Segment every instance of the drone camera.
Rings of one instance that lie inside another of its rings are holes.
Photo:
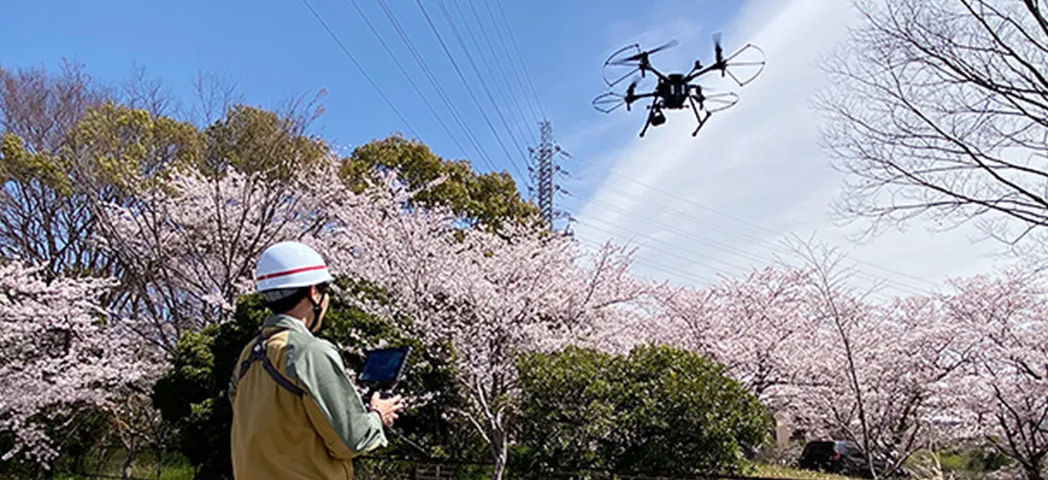
[[[652,113],[651,120],[651,126],[658,127],[666,122],[666,118],[664,114],[661,110],[657,110]]]

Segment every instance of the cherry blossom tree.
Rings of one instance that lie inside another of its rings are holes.
[[[123,307],[129,313],[149,320],[148,338],[169,347],[184,329],[194,330],[224,320],[232,312],[237,298],[253,289],[254,264],[262,250],[278,241],[298,238],[316,231],[323,224],[320,200],[308,184],[300,181],[270,182],[263,173],[244,174],[234,169],[220,175],[206,175],[189,169],[173,176],[170,181],[142,193],[141,201],[132,206],[110,205],[102,212],[104,233],[98,237],[100,246],[120,259],[122,270],[121,280],[127,293]],[[310,178],[317,182],[338,182],[331,167],[327,175],[319,174]]]
[[[683,289],[667,294],[655,331],[657,341],[705,353],[728,367],[729,372],[774,411],[789,414],[812,435],[854,439],[872,456],[889,460],[886,471],[898,469],[910,454],[926,446],[931,436],[938,434],[937,416],[951,404],[950,387],[972,356],[971,343],[954,337],[954,327],[934,297],[897,298],[888,304],[873,304],[862,292],[849,288],[850,271],[842,264],[843,257],[833,250],[810,244],[795,247],[805,260],[801,266],[786,265],[755,270],[743,278],[724,278],[720,283],[703,289]]]
[[[801,252],[813,272],[808,277],[812,321],[818,322],[817,333],[808,354],[799,360],[809,362],[813,377],[796,393],[797,407],[813,414],[816,430],[855,439],[868,454],[869,467],[877,474],[895,472],[915,452],[925,447],[936,432],[937,421],[949,400],[949,386],[960,377],[972,354],[971,344],[955,338],[954,327],[933,297],[896,298],[888,305],[870,303],[864,293],[850,288],[848,282],[852,273],[843,263],[844,258],[838,251],[817,245],[806,245]],[[887,462],[882,472],[874,468],[874,458]]]
[[[325,251],[343,253],[332,257],[333,268],[354,278],[365,279],[389,294],[380,302],[355,299],[363,310],[398,320],[402,326],[434,348],[451,346],[460,382],[466,392],[468,408],[457,413],[471,423],[486,442],[495,467],[494,478],[502,478],[512,437],[512,401],[517,391],[515,358],[522,351],[552,351],[574,342],[589,342],[611,349],[625,347],[639,317],[637,311],[648,287],[633,280],[628,271],[631,256],[619,248],[607,246],[588,259],[575,241],[559,235],[508,226],[497,234],[480,230],[456,228],[454,215],[440,208],[403,212],[402,205],[410,192],[395,188],[375,188],[367,200],[339,194],[346,201],[332,209],[333,226],[326,237]]]
[[[742,278],[723,277],[721,283],[702,289],[688,288],[670,292],[665,296],[662,322],[654,335],[660,342],[704,353],[727,367],[729,374],[739,381],[751,392],[774,409],[778,407],[785,389],[798,386],[805,376],[800,374],[808,364],[797,360],[808,354],[817,325],[810,315],[805,283],[807,272],[800,269],[768,267],[754,271]]]
[[[3,453],[3,460],[18,458],[47,467],[60,453],[56,440],[48,436],[48,423],[59,420],[74,421],[76,412],[89,408],[115,409],[122,396],[136,390],[142,390],[159,371],[154,352],[142,346],[127,330],[125,323],[116,319],[101,307],[103,297],[113,285],[113,281],[103,279],[59,277],[46,282],[44,267],[32,268],[17,261],[9,261],[0,266],[0,376],[5,386],[0,392],[0,429],[11,432],[15,440],[13,449]]]
[[[996,277],[987,275],[953,281],[956,291],[942,300],[958,336],[971,345],[974,357],[964,381],[954,384],[955,411],[1001,452],[1015,460],[1028,480],[1044,480],[1048,453],[1048,300],[1045,296],[1045,283],[1043,278],[1013,270]]]

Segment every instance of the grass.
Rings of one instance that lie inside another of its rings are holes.
[[[755,476],[770,478],[792,479],[805,480],[853,480],[853,478],[839,475],[816,472],[807,470],[799,469],[776,465],[764,464],[757,464]]]
[[[850,477],[816,472],[776,465],[758,464],[754,475],[760,477],[780,479],[813,480],[855,480]],[[172,456],[166,459],[159,478],[163,480],[191,480],[193,476],[193,469],[183,458]],[[97,465],[88,466],[88,472],[96,472],[103,475],[119,477],[123,459],[122,451],[110,456],[103,464]],[[155,459],[150,456],[137,458],[133,466],[133,477],[145,479],[156,479],[156,470]],[[90,477],[72,474],[60,474],[55,476],[55,480],[96,480],[96,477]]]
[[[167,454],[164,459],[160,473],[159,480],[192,480],[194,473],[193,467],[179,454]],[[93,459],[86,462],[85,469],[87,473],[110,476],[119,478],[124,460],[124,451],[115,451],[101,462],[97,462]],[[132,465],[132,477],[142,479],[157,479],[156,457],[150,452],[137,456]],[[96,480],[98,477],[90,477],[74,473],[55,474],[55,480]]]

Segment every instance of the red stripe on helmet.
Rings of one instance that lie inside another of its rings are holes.
[[[324,265],[317,265],[315,266],[303,267],[285,271],[272,273],[260,276],[256,278],[256,281],[260,281],[283,276],[299,273],[318,270],[324,269],[327,267]]]

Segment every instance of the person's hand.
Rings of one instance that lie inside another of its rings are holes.
[[[381,398],[379,392],[375,392],[372,396],[370,402],[370,406],[371,410],[379,412],[383,425],[387,427],[391,426],[394,420],[398,417],[397,412],[403,409],[402,397],[399,395],[386,399]]]

